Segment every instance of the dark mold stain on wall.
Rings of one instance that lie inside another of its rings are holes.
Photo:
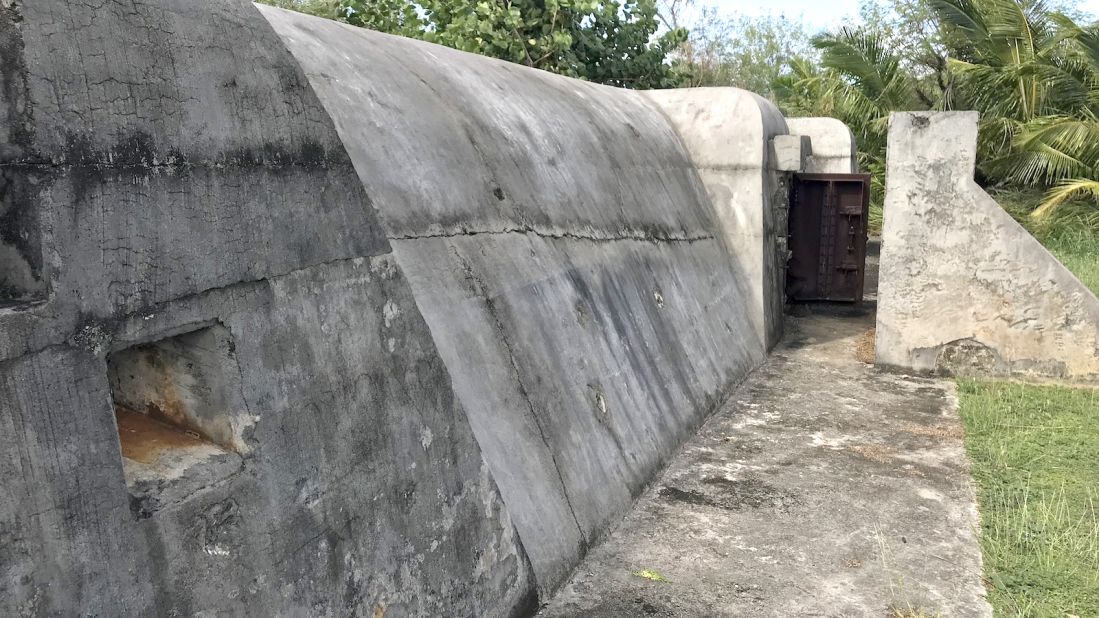
[[[0,4],[0,308],[41,300],[45,294],[45,284],[42,278],[42,258],[38,214],[35,207],[37,188],[43,180],[33,157],[33,121],[28,89],[18,3]]]

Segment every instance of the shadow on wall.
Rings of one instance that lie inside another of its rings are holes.
[[[974,182],[978,120],[977,112],[893,113],[890,123],[877,326],[877,363],[902,369],[956,375],[993,376],[1099,382],[1099,299]]]

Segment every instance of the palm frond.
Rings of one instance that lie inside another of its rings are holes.
[[[908,110],[918,107],[914,79],[903,67],[899,58],[886,44],[880,35],[860,29],[854,30],[845,28],[838,33],[818,36],[812,40],[813,45],[822,51],[821,65],[836,72],[847,82],[856,88],[868,101],[873,101],[878,108],[876,115],[882,115],[883,110]]]
[[[998,163],[1004,176],[1013,182],[1025,184],[1039,184],[1050,185],[1068,178],[1091,178],[1096,176],[1096,169],[1099,164],[1099,123],[1093,118],[1077,118],[1065,116],[1041,117],[1023,125],[1016,135],[1009,155],[1000,159]]]
[[[930,0],[930,6],[941,21],[952,26],[965,33],[975,40],[986,39],[988,35],[988,31],[983,14],[972,0]]]
[[[1092,26],[1085,29],[1079,29],[1075,35],[1074,40],[1082,56],[1086,61],[1093,72],[1099,72],[1099,26]]]
[[[1046,193],[1040,206],[1032,212],[1030,216],[1038,220],[1046,219],[1067,202],[1079,199],[1088,199],[1095,202],[1099,202],[1099,181],[1087,179],[1070,179],[1061,183]]]

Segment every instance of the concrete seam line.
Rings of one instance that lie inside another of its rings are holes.
[[[623,230],[623,234],[605,235],[563,231],[558,232],[539,229],[527,226],[507,228],[492,230],[466,230],[414,233],[398,235],[390,235],[388,240],[413,240],[447,238],[484,235],[528,234],[551,239],[585,240],[597,242],[630,241],[669,242],[685,242],[685,243],[714,240],[714,235],[687,235],[655,234],[642,231]]]
[[[257,169],[283,169],[287,168],[320,169],[327,169],[333,161],[326,156],[323,160],[316,162],[303,161],[299,158],[292,158],[285,160],[263,160],[251,162],[240,159],[227,158],[223,159],[166,161],[154,160],[137,162],[127,161],[116,163],[73,161],[66,159],[32,160],[0,162],[0,169],[80,169],[100,171],[163,170],[223,169],[228,168]]]
[[[708,165],[700,166],[696,168],[699,171],[731,172],[734,171],[768,171],[765,164],[729,164],[727,165]]]
[[[179,297],[152,304],[124,314],[116,318],[101,318],[105,321],[124,322],[146,314],[162,312],[162,308],[173,304],[184,303],[206,296],[276,282],[303,273],[333,266],[343,263],[392,256],[391,252],[336,258],[257,278],[238,281],[225,285],[207,288]],[[39,352],[54,348],[79,349],[89,349],[88,346],[79,344],[74,337],[81,324],[58,326],[60,339],[45,342],[41,345],[20,346],[6,354],[0,351],[0,364],[13,360],[25,355]],[[48,302],[42,306],[49,306]]]

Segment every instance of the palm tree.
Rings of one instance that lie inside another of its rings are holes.
[[[1082,28],[1065,16],[1049,12],[1041,3],[1016,0],[929,0],[943,27],[950,52],[949,69],[956,81],[956,107],[976,109],[982,113],[979,153],[979,170],[990,182],[1053,187],[1035,215],[1041,217],[1051,212],[1062,202],[1081,195],[1099,196],[1099,58],[1099,31]]]
[[[796,59],[790,63],[790,72],[777,80],[774,87],[784,113],[795,116],[830,116],[842,120],[853,130],[858,146],[860,167],[871,174],[872,224],[880,221],[884,190],[885,160],[889,113],[893,111],[925,108],[917,89],[916,80],[904,66],[899,56],[888,47],[879,33],[865,30],[844,28],[838,32],[815,37],[811,44],[821,52],[820,66],[806,59]]]
[[[917,109],[921,107],[914,78],[902,65],[900,58],[887,47],[879,34],[860,29],[843,29],[839,33],[816,36],[812,44],[821,51],[821,64],[828,71],[827,89],[838,110],[855,130],[863,148],[884,155],[888,119],[890,111]]]

